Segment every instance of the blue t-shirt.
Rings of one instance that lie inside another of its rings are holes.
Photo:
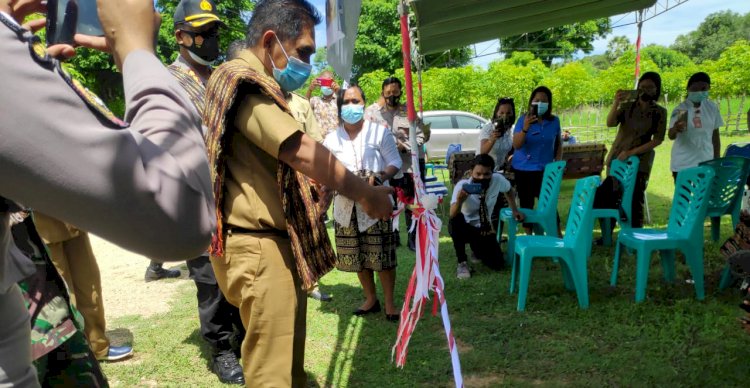
[[[558,137],[561,136],[561,130],[559,118],[553,115],[551,120],[545,120],[543,124],[538,122],[531,124],[525,138],[525,142],[523,146],[515,151],[512,161],[512,167],[517,170],[526,171],[543,171],[546,165],[554,160],[555,152],[555,147]],[[516,124],[514,134],[522,131],[525,118],[525,115],[521,115]]]

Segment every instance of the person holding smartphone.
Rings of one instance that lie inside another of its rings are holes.
[[[671,169],[675,181],[679,171],[696,166],[705,161],[721,157],[721,145],[719,129],[724,123],[718,106],[708,98],[711,83],[709,75],[704,72],[699,72],[692,75],[687,82],[687,98],[672,111],[668,136],[674,142],[671,153]]]
[[[638,81],[638,97],[636,101],[630,103],[626,102],[631,91],[619,91],[615,94],[613,104],[607,118],[607,127],[619,126],[616,137],[606,158],[605,165],[608,169],[612,160],[616,158],[623,161],[633,155],[638,156],[640,160],[633,197],[633,204],[631,226],[639,229],[643,224],[643,209],[646,190],[655,154],[654,149],[663,142],[666,131],[666,109],[657,104],[661,91],[661,79],[658,73],[652,72],[645,72]]]
[[[336,96],[339,90],[339,85],[335,80],[332,72],[328,70],[324,70],[317,78],[312,80],[305,96],[309,101],[316,119],[321,130],[321,136],[324,139],[328,133],[335,131],[339,125],[339,120],[337,108],[337,100]],[[320,88],[321,96],[315,96],[311,97],[313,90]]]
[[[0,105],[6,114],[0,115],[0,169],[5,175],[0,189],[0,249],[0,347],[0,385],[32,387],[42,385],[96,386],[106,384],[94,355],[87,346],[59,273],[54,269],[27,209],[31,208],[76,225],[132,251],[164,260],[184,260],[200,254],[208,246],[215,221],[211,214],[213,198],[206,154],[200,131],[200,120],[190,100],[154,54],[154,39],[158,18],[151,0],[98,1],[98,14],[107,36],[102,38],[74,35],[76,44],[111,52],[123,76],[126,105],[125,121],[119,120],[101,104],[73,84],[54,58],[74,56],[76,50],[70,45],[50,46],[45,52],[28,28],[43,27],[45,20],[31,22],[24,27],[20,25],[31,12],[44,12],[45,2],[0,0],[0,69]],[[34,303],[25,308],[18,283],[25,280],[25,292]],[[32,343],[31,330],[38,327],[39,317],[55,317],[36,332]],[[40,360],[36,371],[32,359]]]
[[[544,170],[546,165],[551,162],[561,160],[562,152],[561,125],[558,117],[552,114],[552,92],[546,86],[540,86],[533,90],[529,98],[528,111],[520,116],[515,126],[513,138],[514,155],[512,161],[512,165],[515,175],[515,182],[519,196],[521,208],[533,209],[535,202],[539,197],[541,190]],[[527,234],[531,234],[531,225],[524,225]]]
[[[502,251],[496,238],[497,220],[493,221],[490,213],[499,199],[501,192],[509,204],[515,219],[521,222],[525,217],[518,209],[515,202],[515,193],[510,183],[500,174],[495,172],[495,162],[489,154],[478,154],[471,163],[470,178],[459,181],[455,186],[451,202],[449,228],[457,258],[457,279],[467,279],[472,276],[467,261],[465,246],[469,244],[474,254],[488,267],[495,270],[503,269],[504,263]]]
[[[484,154],[488,154],[495,160],[496,170],[501,170],[505,169],[508,158],[513,153],[513,129],[516,118],[516,114],[514,100],[508,97],[499,98],[493,112],[492,121],[485,125],[480,132],[480,153]]]

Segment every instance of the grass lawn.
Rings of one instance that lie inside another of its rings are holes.
[[[472,278],[461,282],[455,278],[456,260],[445,226],[440,241],[441,270],[445,280],[452,323],[458,345],[466,386],[693,386],[726,387],[746,385],[750,372],[750,338],[735,318],[741,316],[737,291],[716,292],[717,274],[725,262],[706,230],[705,262],[707,278],[706,301],[696,301],[693,286],[684,282],[688,274],[685,264],[678,264],[678,281],[672,285],[662,281],[660,264],[656,258],[652,261],[646,302],[634,304],[634,256],[623,256],[617,288],[608,287],[614,248],[594,247],[589,265],[590,309],[580,310],[574,293],[565,290],[559,267],[550,262],[535,261],[525,313],[516,312],[516,296],[508,293],[510,270],[494,273],[477,264]],[[359,319],[350,314],[362,301],[362,293],[355,274],[333,271],[321,280],[321,289],[334,295],[332,303],[308,302],[306,365],[311,386],[338,387],[378,387],[451,386],[454,380],[440,317],[423,316],[412,338],[405,368],[397,369],[391,361],[391,348],[395,340],[397,324],[386,321],[382,314]],[[133,315],[109,323],[109,327],[123,327],[133,331],[136,356],[132,361],[103,366],[113,386],[219,386],[218,380],[207,369],[209,355],[199,336],[194,286],[187,282],[168,314],[146,319]],[[669,164],[671,141],[659,146],[648,193],[653,226],[666,226],[673,188]],[[397,293],[400,302],[414,264],[414,256],[405,246],[399,249]],[[558,205],[563,220],[567,220],[567,209],[575,182],[565,181]],[[732,234],[729,218],[722,219],[722,241]],[[750,140],[746,137],[722,138],[724,144]]]

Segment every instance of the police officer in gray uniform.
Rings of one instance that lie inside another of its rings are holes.
[[[75,89],[61,70],[58,63],[33,46],[34,36],[16,23],[30,13],[43,8],[42,1],[24,1],[0,0],[0,110],[0,195],[81,227],[137,253],[164,260],[182,260],[199,256],[208,245],[215,222],[209,172],[200,129],[200,119],[185,92],[154,55],[155,14],[152,0],[99,0],[99,12],[109,49],[122,72],[126,101],[126,125],[109,114],[83,91]],[[34,269],[14,245],[10,233],[9,209],[0,207],[0,339],[0,385],[38,386],[30,354],[31,345],[29,319],[16,283]],[[78,43],[104,47],[103,41],[77,36]],[[73,48],[58,48],[56,52],[70,55]]]

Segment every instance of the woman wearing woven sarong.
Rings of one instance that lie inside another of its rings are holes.
[[[359,316],[381,311],[381,307],[375,291],[374,272],[378,272],[385,299],[385,312],[387,320],[398,321],[398,316],[393,297],[394,292],[396,259],[392,221],[383,221],[370,218],[362,210],[356,198],[351,199],[337,194],[334,199],[334,214],[337,255],[337,268],[342,271],[356,272],[363,288],[366,300],[353,313]],[[368,181],[370,185],[385,185],[401,168],[402,162],[393,136],[389,130],[364,118],[365,96],[360,86],[354,85],[339,91],[338,102],[338,112],[342,122],[338,129],[328,134],[323,143],[348,169]]]

